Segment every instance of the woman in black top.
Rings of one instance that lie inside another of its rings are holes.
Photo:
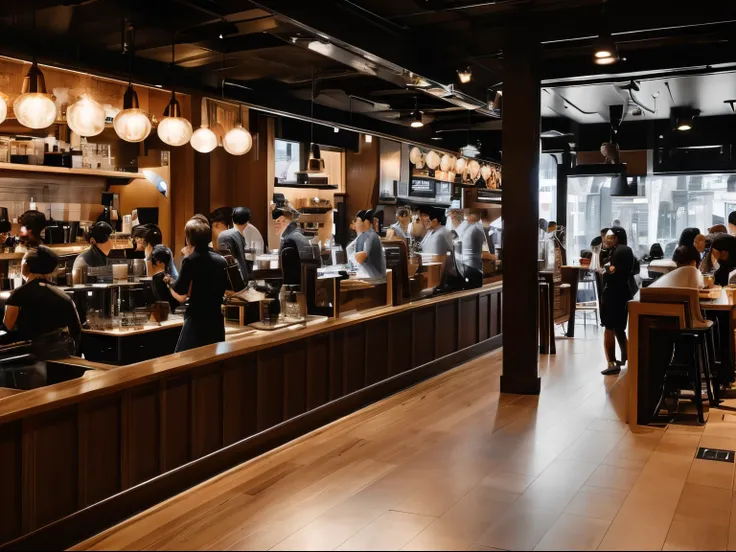
[[[170,288],[172,296],[181,303],[189,299],[189,304],[185,313],[185,322],[176,347],[176,352],[187,350],[223,341],[225,340],[224,319],[221,311],[221,307],[227,284],[226,270],[228,261],[207,247],[213,235],[210,226],[201,220],[192,218],[186,225],[185,230],[187,241],[193,248],[193,252],[183,259],[179,276]]]
[[[726,234],[719,234],[714,236],[711,248],[711,258],[714,263],[711,268],[718,266],[714,273],[715,284],[725,286],[729,284],[729,275],[736,267],[736,237]]]
[[[611,251],[610,262],[604,267],[603,282],[603,290],[601,296],[601,320],[605,328],[604,337],[604,346],[608,363],[608,368],[601,373],[605,375],[614,375],[619,373],[622,365],[627,362],[627,352],[628,342],[626,334],[626,330],[628,315],[628,302],[632,299],[637,287],[634,278],[636,260],[631,249],[627,246],[627,238],[625,230],[619,226],[611,229],[607,237],[608,244]],[[621,350],[622,359],[619,363],[616,359],[616,340]]]
[[[76,308],[70,297],[50,283],[58,263],[58,256],[50,249],[43,245],[26,253],[27,283],[14,291],[7,301],[4,322],[6,329],[11,332],[13,341],[31,341],[33,354],[39,360],[47,360],[67,357],[79,348],[81,333],[81,326]]]
[[[152,285],[153,294],[157,301],[163,301],[169,303],[172,314],[180,304],[172,295],[170,290],[166,282],[167,277],[173,277],[168,268],[173,264],[170,250],[166,247],[162,245],[157,245],[152,249],[150,257]]]

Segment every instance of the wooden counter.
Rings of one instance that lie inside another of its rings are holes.
[[[0,542],[16,548],[65,547],[220,472],[419,381],[442,372],[501,345],[501,284],[491,284],[475,290],[458,292],[396,307],[387,307],[272,332],[244,331],[225,342],[99,373],[5,398],[0,401],[0,502],[4,515],[0,517]]]

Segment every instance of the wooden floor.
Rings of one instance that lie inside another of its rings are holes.
[[[499,394],[500,350],[370,407],[219,476],[79,545],[78,549],[386,550],[587,549],[724,549],[736,547],[736,507],[732,516],[734,464],[693,460],[698,445],[736,450],[736,416],[712,409],[707,428],[676,426],[635,435],[617,420],[607,400],[605,379],[598,373],[604,366],[600,335],[588,328],[586,337],[558,341],[558,356],[540,358],[543,389],[540,397]]]

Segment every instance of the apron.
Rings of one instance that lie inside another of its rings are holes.
[[[185,320],[174,352],[180,352],[224,341],[225,339],[224,316],[202,318],[185,315]]]

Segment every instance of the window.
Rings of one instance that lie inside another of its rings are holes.
[[[275,144],[276,176],[279,183],[292,182],[296,182],[296,172],[300,170],[300,150],[299,143],[276,139]]]

